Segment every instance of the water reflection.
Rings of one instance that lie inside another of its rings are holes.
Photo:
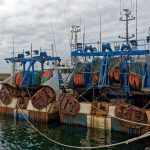
[[[34,124],[41,132],[45,134],[49,137],[55,140],[65,144],[80,146],[91,146],[104,145],[123,141],[132,137],[134,137],[134,135],[130,135],[122,133],[116,132],[111,132],[107,130],[102,130],[89,128],[81,127],[70,126],[62,124],[60,124],[56,122],[57,123],[52,123],[48,125],[46,124],[38,124],[34,123]],[[0,116],[0,150],[23,150],[38,150],[45,150],[49,149],[52,150],[69,150],[69,148],[62,147],[50,142],[46,139],[40,135],[34,130],[32,129],[26,121],[18,121],[11,119],[13,118],[4,117]],[[106,148],[102,150],[108,149],[106,150],[134,150],[136,149],[141,150],[148,149],[150,146],[150,138],[148,138],[131,144],[118,146],[119,147],[110,148]]]

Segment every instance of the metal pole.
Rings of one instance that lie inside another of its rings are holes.
[[[102,37],[101,32],[101,12],[100,15],[100,52],[101,50],[101,35]]]
[[[15,84],[15,75],[16,65],[14,61],[12,64],[11,78],[11,83],[12,85]],[[15,57],[14,52],[14,35],[13,38],[13,59]]]
[[[13,37],[13,59],[14,57],[14,35]]]
[[[51,44],[52,53],[52,57],[54,57],[54,46],[55,45]]]
[[[83,46],[82,50],[84,50],[85,42],[85,27],[84,27],[83,40]]]
[[[127,11],[126,18],[126,42],[128,46],[128,13]]]
[[[149,28],[149,51],[150,49],[150,26]]]
[[[32,42],[31,44],[31,59],[32,57]]]
[[[136,1],[136,43],[137,41],[137,0]]]

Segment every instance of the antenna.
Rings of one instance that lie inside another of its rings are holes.
[[[120,16],[121,14],[121,0],[120,1]]]
[[[101,29],[101,11],[100,14],[100,52],[101,50],[101,36],[102,38]]]
[[[149,34],[148,32],[149,36],[148,40],[149,39],[147,42],[149,43],[149,50],[150,48],[150,26],[149,28]]]
[[[70,31],[70,23],[69,18],[67,18],[65,10],[64,9],[64,13],[66,22],[66,24],[67,36],[68,34],[69,47],[71,44],[70,33],[69,29]],[[67,22],[68,22],[68,23],[67,24]]]
[[[31,59],[32,57],[32,42],[31,44]]]
[[[77,33],[81,31],[80,26],[74,25],[72,25],[72,31],[71,29],[72,37],[72,41],[73,39],[73,33],[75,35],[74,40],[74,44],[71,44],[71,47],[77,49],[77,44],[78,38],[77,37]]]
[[[13,59],[14,57],[14,35],[13,37]]]
[[[83,40],[83,49],[84,51],[85,43],[85,27],[84,27]]]
[[[82,22],[81,18],[82,19],[80,15],[80,24],[79,25],[81,30],[81,22],[82,24],[81,20]],[[80,31],[80,33],[80,39],[82,36]]]
[[[137,0],[136,1],[136,42],[138,37],[137,36],[137,29],[138,31],[137,26],[137,21],[138,23],[137,14]]]
[[[55,45],[51,44],[52,53],[52,57],[54,57],[54,46]]]
[[[52,32],[54,45],[55,50],[56,54],[57,57],[56,45],[54,32],[53,28],[51,14],[50,16],[50,21]]]
[[[12,85],[15,84],[15,77],[16,65],[14,61],[12,65],[11,76],[11,83]],[[14,35],[13,38],[13,59],[15,57],[14,50]]]
[[[131,12],[133,8],[132,4],[132,0],[131,1]]]

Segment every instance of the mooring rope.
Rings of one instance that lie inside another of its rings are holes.
[[[94,146],[88,147],[76,146],[64,144],[55,140],[54,140],[51,138],[47,136],[36,128],[27,118],[24,114],[22,110],[19,106],[17,103],[17,105],[21,113],[25,119],[35,131],[37,131],[40,135],[44,137],[49,141],[61,146],[69,148],[80,149],[92,149],[103,148],[107,148],[117,146],[124,144],[128,144],[136,141],[150,136],[150,131],[144,134],[137,137],[133,138],[120,142],[113,144],[106,145],[100,146]]]

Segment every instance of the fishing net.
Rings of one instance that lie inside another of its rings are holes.
[[[91,66],[92,68],[91,63],[87,63],[85,64],[84,73],[84,78],[86,86],[88,86],[91,82]]]
[[[148,73],[150,70],[150,55],[146,55],[146,62],[147,68],[146,66]]]
[[[108,73],[110,84],[114,83],[112,82],[119,83],[120,81],[120,65],[119,61],[120,63],[120,58],[118,57],[113,57],[112,59],[111,57],[108,67]]]
[[[102,59],[101,59],[98,57],[96,58],[92,61],[92,71],[93,75],[92,78],[94,85],[98,84],[98,82],[100,78],[100,72],[102,64]]]
[[[143,76],[144,74],[144,69],[145,63],[141,62],[134,62],[136,63],[132,63],[130,66],[130,73],[132,73],[136,74],[140,76]]]
[[[75,73],[83,73],[84,71],[84,63],[80,62],[79,61],[76,65],[74,70],[72,71]]]
[[[53,75],[51,70],[47,70],[43,71],[43,73],[41,75],[41,83],[43,83],[49,80]]]
[[[129,73],[130,71],[129,78],[129,84],[131,89],[136,90],[140,90],[142,86],[142,81],[144,74],[145,63],[141,62],[135,62],[130,65]]]
[[[120,58],[118,57],[114,57],[110,59],[108,67],[108,71],[112,70],[112,68],[115,70],[119,70],[120,65],[119,61],[120,63]]]
[[[15,82],[18,87],[22,88],[24,86],[36,85],[40,85],[41,81],[41,76],[42,72],[40,71],[35,71],[34,74],[34,81],[32,81],[32,72],[29,72],[27,76],[27,78],[24,78],[25,73],[22,72],[24,71],[21,71],[17,73],[15,78]]]
[[[72,72],[72,78],[71,76],[69,83],[68,81],[68,86],[70,86],[70,88],[75,89],[73,88],[80,87],[81,87],[85,85],[84,74],[85,64],[81,62],[78,62],[75,67],[73,71]]]
[[[101,67],[102,63],[102,59],[101,59],[99,57],[95,58],[92,62],[92,71],[93,73],[98,72],[100,72]]]

